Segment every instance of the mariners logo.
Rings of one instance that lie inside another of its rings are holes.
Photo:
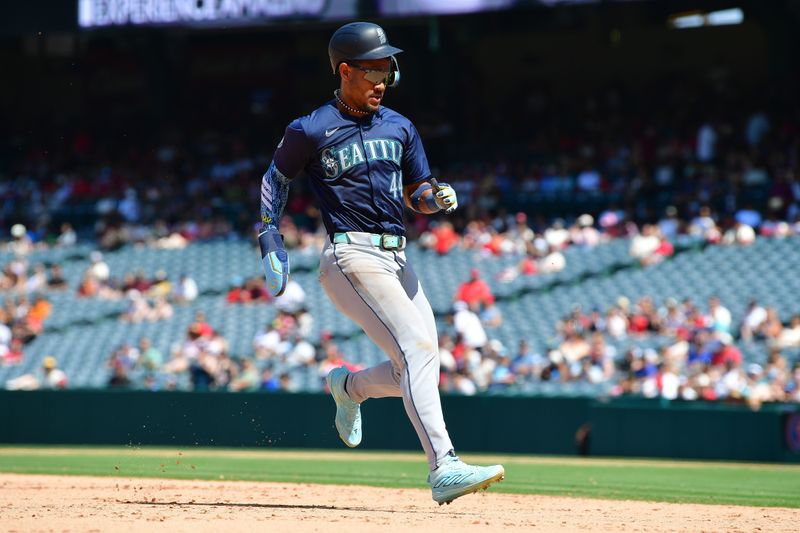
[[[336,177],[339,173],[339,165],[336,159],[332,154],[331,149],[327,149],[322,152],[321,159],[321,163],[325,173],[329,177]]]

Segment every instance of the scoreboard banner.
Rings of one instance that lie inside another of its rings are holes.
[[[259,25],[292,20],[356,20],[363,15],[387,17],[460,14],[498,10],[511,9],[519,7],[595,4],[600,0],[78,0],[78,23],[81,28],[92,28],[116,26],[153,26],[164,25],[209,27]],[[611,0],[616,2],[629,0]]]
[[[78,0],[78,22],[80,27],[87,28],[130,25],[135,26],[166,25],[208,26],[254,25],[290,19],[303,19],[320,20],[354,18],[357,12],[357,0]]]

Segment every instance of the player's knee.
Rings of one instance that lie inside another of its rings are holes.
[[[405,351],[405,358],[412,360],[417,364],[428,364],[434,361],[438,362],[438,349],[431,341],[426,338],[420,337],[414,341],[413,345],[406,350]]]

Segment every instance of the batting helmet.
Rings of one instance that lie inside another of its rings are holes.
[[[386,81],[387,86],[395,86],[399,81],[400,75],[398,65],[394,55],[404,51],[389,44],[384,30],[376,24],[365,22],[353,22],[340,27],[333,35],[329,41],[328,52],[333,74],[336,75],[339,64],[348,60],[364,60],[390,58],[392,71]]]

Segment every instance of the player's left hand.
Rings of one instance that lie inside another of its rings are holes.
[[[452,213],[458,206],[456,191],[449,184],[435,182],[434,185],[436,191],[434,194],[436,204],[441,209],[445,210],[446,213]]]
[[[267,289],[273,297],[277,297],[284,293],[288,280],[289,270],[289,264],[288,255],[283,244],[283,238],[275,226],[270,225],[258,235],[258,239],[261,251],[262,258],[264,265]]]

